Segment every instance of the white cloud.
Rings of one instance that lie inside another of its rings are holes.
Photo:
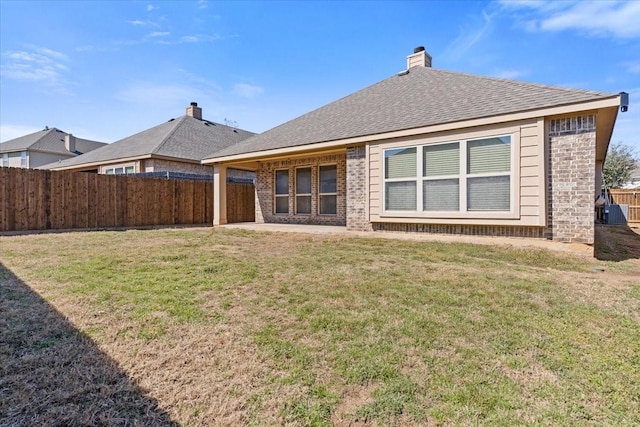
[[[31,46],[30,50],[2,52],[2,55],[5,59],[4,63],[0,69],[2,76],[9,79],[37,82],[42,84],[54,92],[60,94],[69,94],[66,81],[64,77],[65,73],[69,71],[68,67],[62,62],[67,59],[66,54],[46,48]]]
[[[170,35],[170,32],[162,32],[156,31],[147,35],[146,37],[152,38],[155,37],[165,37]]]
[[[257,96],[263,93],[265,91],[262,87],[245,83],[239,83],[234,85],[234,92],[238,95],[245,98],[252,98]]]
[[[125,21],[128,23],[132,25],[143,25],[147,24],[143,21],[136,19],[135,20],[131,20]]]
[[[188,35],[190,36],[182,36],[180,39],[181,42],[190,43],[194,43],[200,41],[200,37],[192,35]]]
[[[158,7],[150,4],[148,5],[147,5],[146,9],[149,13],[150,12],[154,10],[158,9]]]
[[[525,16],[518,16],[525,28],[531,31],[559,31],[572,30],[581,32],[590,36],[599,37],[633,38],[640,37],[640,1],[575,1],[569,2],[547,1],[507,1],[503,0],[498,3],[507,11],[525,13]]]
[[[526,75],[528,72],[524,70],[500,70],[494,73],[494,77],[505,79],[517,79]]]
[[[36,128],[32,126],[19,125],[5,124],[0,124],[0,142],[4,142],[10,140],[26,135],[42,130],[45,127],[40,128]]]
[[[446,55],[454,59],[460,59],[470,49],[491,31],[492,27],[493,14],[489,14],[483,9],[480,21],[474,25],[474,28],[468,28],[460,29],[458,37],[446,48]]]
[[[206,9],[208,6],[207,1],[205,0],[198,0],[198,8],[201,9]]]

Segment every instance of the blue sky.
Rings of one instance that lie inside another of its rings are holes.
[[[622,141],[640,150],[640,1],[560,2],[556,1],[422,2],[309,2],[117,1],[105,2],[71,1],[0,1],[0,140],[5,141],[46,127],[56,127],[80,137],[112,142],[184,114],[186,105],[195,100],[203,109],[204,119],[220,122],[230,120],[247,130],[261,132],[385,78],[406,68],[406,56],[421,44],[433,56],[433,67],[468,73],[616,93],[630,92],[630,112],[620,113],[612,141]]]

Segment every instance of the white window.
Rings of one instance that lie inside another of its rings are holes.
[[[460,211],[460,154],[459,143],[456,142],[423,147],[423,211]]]
[[[467,211],[509,211],[511,205],[510,201],[511,161],[511,140],[510,136],[491,138],[467,141]]]
[[[507,212],[511,211],[512,152],[511,135],[479,139],[456,141],[412,147],[389,149],[384,152],[384,187],[385,211],[422,211],[426,213],[447,212]]]
[[[417,204],[417,147],[405,148],[389,150],[385,150],[385,210],[410,211],[415,211]]]
[[[2,158],[2,166],[4,167],[8,167],[9,165],[9,157],[8,153],[3,153]]]
[[[110,168],[105,169],[104,172],[106,174],[113,174],[117,175],[130,174],[134,174],[135,172],[135,166],[131,165],[127,166],[121,166]]]
[[[318,185],[319,203],[319,215],[335,215],[337,212],[337,165],[323,165],[319,167]]]
[[[26,168],[27,166],[27,153],[28,152],[24,151],[22,152],[21,153],[21,167]]]
[[[295,184],[296,194],[296,214],[311,215],[312,172],[311,167],[296,168],[296,180]]]
[[[288,214],[289,210],[289,170],[275,170],[275,206],[274,213],[279,214]]]

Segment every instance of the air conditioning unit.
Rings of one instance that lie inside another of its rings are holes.
[[[605,207],[604,215],[605,217],[605,223],[612,225],[626,225],[628,220],[629,212],[629,204],[611,204],[606,206]]]

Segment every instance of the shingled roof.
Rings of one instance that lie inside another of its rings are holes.
[[[0,143],[0,153],[23,151],[27,150],[32,151],[52,153],[73,156],[90,152],[106,145],[106,143],[78,138],[75,139],[75,152],[68,151],[65,147],[65,136],[69,134],[59,129],[53,128],[48,128],[43,130],[8,141]]]
[[[260,134],[218,152],[212,159],[261,151],[300,146],[402,130],[520,112],[615,97],[616,94],[556,87],[447,71],[421,66],[416,66],[403,73],[398,74]]]
[[[88,164],[95,164],[111,162],[121,159],[151,155],[175,158],[190,161],[199,161],[203,158],[212,156],[218,151],[254,135],[254,133],[205,120],[200,120],[187,115],[185,115],[107,145],[97,150],[77,158],[69,159],[53,164],[47,165],[48,170]]]

